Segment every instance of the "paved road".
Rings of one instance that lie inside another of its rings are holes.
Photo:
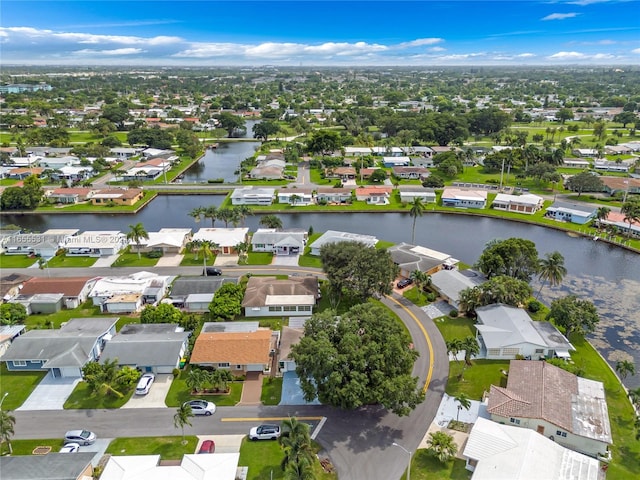
[[[262,419],[293,416],[302,417],[328,417],[317,439],[326,450],[339,475],[340,480],[392,480],[402,477],[409,456],[391,443],[396,442],[413,452],[419,444],[435,416],[443,394],[448,374],[448,360],[444,342],[432,321],[418,308],[399,295],[382,299],[405,323],[413,339],[415,349],[421,353],[413,369],[421,386],[429,379],[425,400],[408,417],[399,417],[379,407],[368,407],[353,411],[346,411],[324,406],[276,406],[220,407],[213,417],[193,418],[193,426],[186,429],[188,434],[243,434]],[[85,428],[93,430],[101,437],[176,435],[176,430],[173,426],[174,409],[155,409],[78,410],[27,412],[16,411],[15,438],[58,438],[68,429]],[[265,273],[286,271],[308,273],[309,269],[300,267],[286,268],[258,267],[225,269],[225,273],[238,274],[259,270]],[[156,273],[167,274],[189,273],[198,275],[202,270],[197,267],[153,268]],[[138,268],[92,269],[91,273],[99,275],[139,271]],[[86,275],[86,269],[50,269],[58,276]]]

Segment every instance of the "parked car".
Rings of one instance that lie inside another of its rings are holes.
[[[409,278],[404,278],[406,279],[402,279],[397,282],[397,288],[401,289],[406,287],[412,284],[413,282],[413,280]]]
[[[222,271],[218,268],[212,267],[206,267],[203,271],[203,275],[210,276],[218,276],[222,275]]]
[[[266,424],[251,429],[249,435],[250,440],[268,440],[266,439],[274,440],[278,439],[281,435],[280,426],[276,425]]]
[[[135,394],[138,395],[144,395],[148,394],[151,387],[155,379],[155,375],[151,373],[146,373],[141,376],[136,387]]]
[[[189,404],[194,415],[204,415],[208,416],[216,412],[216,407],[214,403],[203,400],[192,400],[184,403]]]
[[[215,442],[212,440],[207,440],[203,441],[198,452],[199,454],[214,453],[215,453]]]
[[[69,443],[65,443],[63,447],[60,449],[59,453],[75,453],[79,452],[80,444],[75,442],[71,442]]]
[[[65,443],[77,443],[81,445],[90,445],[95,442],[97,437],[95,433],[85,430],[74,430],[66,432],[64,439]]]

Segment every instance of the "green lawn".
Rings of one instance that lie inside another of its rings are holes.
[[[282,390],[282,377],[273,378],[271,377],[264,377],[262,390],[261,401],[263,405],[277,405],[280,403]]]
[[[93,305],[92,301],[87,301],[78,308],[69,310],[65,309],[52,314],[35,314],[28,316],[25,322],[28,329],[37,328],[60,328],[61,324],[75,318],[102,317],[99,307]],[[132,322],[131,317],[121,316],[121,320],[127,318],[129,322]]]
[[[178,407],[187,401],[197,399],[204,399],[212,402],[219,406],[235,406],[240,400],[243,384],[242,382],[233,382],[229,384],[230,389],[230,393],[225,395],[191,395],[190,390],[186,384],[188,373],[190,366],[181,371],[180,375],[173,380],[164,403],[169,407]]]
[[[68,205],[61,208],[55,205],[46,205],[38,207],[36,211],[39,213],[45,213],[58,212],[63,209],[65,213],[70,211],[80,213],[102,213],[107,214],[111,213],[134,212],[138,211],[143,206],[152,200],[157,195],[157,191],[145,190],[142,199],[133,205],[118,205],[114,206],[102,205],[94,205],[90,203],[84,203]]]
[[[403,297],[407,299],[413,303],[417,306],[421,307],[429,304],[430,303],[427,299],[426,294],[415,287],[411,288],[403,291]]]
[[[185,253],[183,258],[179,266],[202,266],[204,269],[204,261],[201,255],[197,255],[193,253]],[[210,267],[214,265],[216,256],[214,255],[206,260],[206,265]]]
[[[38,258],[30,257],[26,255],[10,255],[2,254],[0,257],[0,268],[27,268],[38,262]]]
[[[16,179],[4,178],[2,179],[0,179],[0,186],[12,186],[19,182],[21,180]]]
[[[108,395],[95,395],[91,393],[86,382],[82,381],[77,384],[75,388],[64,404],[64,409],[107,409],[120,408],[129,400],[135,389],[135,385],[126,390],[120,398],[114,394]]]
[[[151,267],[156,265],[159,259],[160,258],[148,258],[145,254],[141,254],[139,259],[137,253],[122,253],[111,266],[114,267],[130,267],[134,266],[141,267]]]
[[[416,451],[412,458],[411,474],[411,478],[415,480],[467,480],[471,478],[472,472],[465,470],[465,461],[457,458],[446,463],[442,463],[428,453],[426,449],[421,449]],[[406,480],[406,472],[401,478],[401,480]]]
[[[463,339],[469,336],[475,336],[476,330],[472,319],[465,317],[452,318],[448,316],[445,316],[434,319],[434,322],[445,340],[446,341],[450,341],[456,338]]]
[[[110,443],[105,453],[113,455],[160,455],[162,460],[181,460],[184,454],[194,454],[199,439],[195,436],[185,435],[186,444],[182,444],[182,436],[160,437],[116,438]],[[185,426],[185,432],[188,432],[190,426]],[[180,432],[179,428],[175,431]]]
[[[98,259],[97,257],[75,256],[68,256],[64,254],[62,255],[57,255],[50,259],[47,263],[47,267],[51,268],[68,267],[82,268],[85,267],[91,267]]]
[[[449,376],[446,389],[446,393],[451,396],[456,396],[461,393],[466,393],[472,400],[480,400],[484,392],[489,390],[491,384],[506,387],[507,377],[500,372],[509,370],[509,361],[473,359],[472,366],[466,368],[463,379],[459,381],[458,377],[464,366],[464,361],[456,362],[457,361],[450,362]]]
[[[34,449],[39,446],[46,446],[51,447],[51,452],[58,452],[64,444],[62,437],[57,439],[48,439],[26,440],[11,440],[13,455],[31,455]],[[0,451],[0,455],[8,455],[8,450],[7,446],[4,442]]]
[[[6,363],[2,362],[0,365],[0,399],[4,398],[2,406],[3,410],[14,410],[22,405],[45,375],[48,373],[44,371],[32,372],[10,372],[7,370]],[[9,394],[4,399],[5,393]]]
[[[298,262],[299,266],[305,267],[316,268],[322,268],[322,264],[321,260],[319,256],[315,256],[308,253],[299,256],[299,260]]]
[[[273,259],[273,254],[265,252],[251,252],[248,254],[248,258],[247,265],[270,265]]]

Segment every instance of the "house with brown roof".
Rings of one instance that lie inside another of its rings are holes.
[[[319,204],[325,203],[332,204],[342,204],[351,203],[352,199],[352,189],[343,187],[342,188],[324,187],[317,187],[316,192],[316,202]]]
[[[245,311],[245,316],[250,317],[273,316],[306,316],[311,315],[319,295],[318,279],[314,276],[298,277],[291,277],[287,279],[276,279],[276,277],[254,277],[249,278],[242,304]]]
[[[634,178],[603,176],[600,179],[604,185],[603,190],[606,193],[610,195],[614,195],[618,193],[628,192],[630,194],[640,194],[640,179]]]
[[[86,200],[90,198],[96,190],[91,188],[80,187],[78,188],[58,188],[46,191],[45,194],[46,198],[51,202],[63,204],[75,204]]]
[[[65,308],[72,309],[78,307],[87,300],[88,296],[97,279],[90,277],[66,277],[56,278],[34,277],[24,283],[23,287],[20,292],[21,296],[28,296],[40,294],[63,294],[63,304]]]
[[[189,363],[195,365],[228,369],[236,375],[251,372],[262,372],[266,373],[270,371],[272,359],[272,350],[275,351],[276,340],[273,339],[273,332],[267,328],[260,328],[257,322],[208,322],[203,325],[202,331],[195,342]]]
[[[95,192],[91,199],[92,205],[107,205],[112,202],[118,205],[133,205],[138,201],[142,199],[144,194],[141,189],[133,188],[124,189],[116,188],[110,188],[106,189],[102,189]]]
[[[335,178],[339,179],[343,182],[346,182],[350,180],[355,180],[357,177],[357,170],[353,167],[337,167],[335,168],[329,168],[325,169],[325,178]]]
[[[612,435],[603,383],[576,376],[560,368],[543,361],[511,360],[506,388],[491,385],[487,403],[487,410],[492,420],[501,423],[531,429],[565,447],[587,455],[599,458],[609,458],[608,446],[612,444]]]
[[[368,204],[377,205],[385,205],[390,203],[389,200],[393,188],[390,186],[363,186],[355,189],[356,200],[364,201]]]

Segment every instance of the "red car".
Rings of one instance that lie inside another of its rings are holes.
[[[198,453],[200,454],[213,453],[215,452],[215,444],[213,440],[204,440],[201,445]]]

